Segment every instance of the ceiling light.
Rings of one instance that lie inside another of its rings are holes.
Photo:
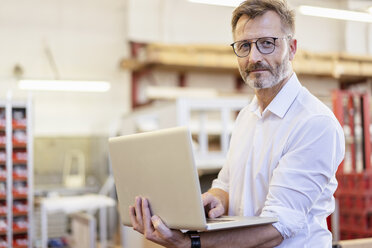
[[[19,89],[26,90],[50,91],[65,91],[86,92],[107,92],[110,88],[110,83],[103,81],[77,81],[55,80],[19,80],[18,85]]]
[[[205,4],[213,5],[224,6],[232,7],[236,7],[244,0],[189,0],[189,2]]]
[[[335,19],[352,21],[372,23],[372,15],[364,12],[351,11],[345,10],[327,8],[308,6],[300,6],[299,8],[299,12],[304,15],[322,17]]]

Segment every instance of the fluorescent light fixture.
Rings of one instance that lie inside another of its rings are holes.
[[[299,7],[299,12],[304,15],[329,18],[343,20],[362,22],[372,23],[372,15],[368,13],[362,12],[344,10],[327,8],[320,7],[306,6],[304,5]]]
[[[372,6],[368,8],[368,12],[371,14],[372,14]]]
[[[232,7],[236,7],[244,0],[189,0],[189,2],[205,4],[213,5],[224,6]]]
[[[19,80],[18,85],[19,89],[25,90],[48,91],[63,91],[86,92],[105,92],[109,90],[111,86],[109,82],[101,81],[78,81],[56,80]]]

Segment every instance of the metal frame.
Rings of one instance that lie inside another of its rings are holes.
[[[33,124],[32,113],[33,113],[32,108],[32,99],[31,95],[29,95],[26,107],[27,128],[26,133],[27,131],[27,159],[28,181],[28,212],[29,210],[28,221],[29,225],[28,230],[28,247],[31,248],[33,247],[33,225],[34,199],[33,194],[34,196],[33,184],[34,186],[33,173],[34,169],[33,168],[33,132],[33,128],[32,122]]]
[[[177,119],[178,125],[184,126],[188,126],[193,133],[197,135],[200,149],[196,150],[196,156],[197,160],[200,159],[205,161],[209,159],[222,159],[224,160],[228,150],[232,128],[235,118],[231,118],[232,114],[236,113],[249,104],[249,98],[230,98],[208,99],[195,99],[181,98],[177,100]],[[217,111],[220,115],[221,130],[218,134],[220,137],[220,151],[212,152],[209,151],[208,136],[209,135],[208,128],[208,113],[212,113]],[[193,130],[190,120],[192,111],[198,114],[198,130]],[[204,166],[198,166],[199,168]]]
[[[8,210],[7,217],[7,227],[8,225],[7,239],[8,247],[12,247],[13,235],[13,210],[12,212],[13,206],[13,199],[12,195],[13,182],[12,169],[13,165],[12,156],[12,152],[13,148],[12,143],[12,109],[11,96],[8,95],[5,108],[6,108],[6,157],[7,179],[7,206]]]
[[[28,191],[27,196],[28,212],[27,216],[28,224],[28,229],[27,233],[28,241],[28,248],[33,248],[33,238],[32,240],[33,232],[33,160],[33,145],[32,122],[32,114],[31,109],[32,103],[31,96],[29,96],[27,101],[13,101],[11,94],[8,94],[5,102],[6,120],[6,159],[7,181],[6,185],[7,189],[7,195],[6,199],[8,212],[7,213],[7,224],[8,228],[7,235],[7,239],[8,247],[13,247],[13,191],[12,193],[13,185],[13,142],[12,138],[13,134],[12,113],[13,108],[25,108],[26,117],[27,123],[26,131],[27,139],[27,144],[26,148],[27,152],[27,183]]]

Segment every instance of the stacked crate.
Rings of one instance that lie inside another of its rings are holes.
[[[336,194],[339,201],[340,211],[339,220],[341,240],[350,239],[372,237],[372,175],[369,171],[365,173],[357,173],[341,174],[338,176],[339,182],[339,189]]]
[[[337,177],[339,185],[335,195],[338,200],[339,206],[339,232],[341,240],[372,237],[372,170],[370,160],[371,150],[370,133],[369,128],[370,124],[369,113],[370,109],[369,104],[369,95],[354,92],[337,90],[333,94],[333,105],[335,114],[344,129],[346,141],[346,147],[345,158],[337,172]]]

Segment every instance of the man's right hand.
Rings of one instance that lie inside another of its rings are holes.
[[[212,189],[207,192],[203,194],[202,195],[202,199],[205,210],[207,217],[212,218],[216,218],[221,216],[227,213],[227,208],[228,208],[227,204],[228,200],[228,195],[226,192],[219,189]]]

